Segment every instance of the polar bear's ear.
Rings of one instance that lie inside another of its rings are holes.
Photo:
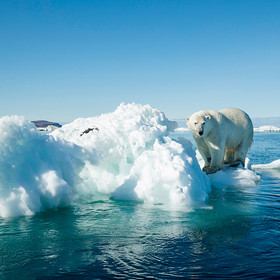
[[[186,117],[186,122],[190,121],[189,120],[189,117]]]
[[[210,115],[209,115],[207,115],[205,116],[208,121],[211,117]]]

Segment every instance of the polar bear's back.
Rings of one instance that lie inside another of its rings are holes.
[[[225,116],[228,123],[227,127],[230,128],[229,134],[233,134],[230,136],[233,138],[240,133],[242,133],[245,138],[247,138],[248,142],[248,146],[250,146],[253,140],[253,125],[251,120],[247,113],[239,109],[235,108],[225,108],[218,111],[220,113],[224,116]]]
[[[246,113],[240,109],[236,108],[225,108],[218,111],[237,126],[246,128],[247,129],[253,129],[252,121],[251,120],[247,113]]]

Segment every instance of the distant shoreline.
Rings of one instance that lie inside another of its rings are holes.
[[[52,122],[44,120],[39,120],[35,121],[30,121],[35,124],[36,128],[40,131],[52,131],[58,128],[62,127],[62,125],[56,122]]]

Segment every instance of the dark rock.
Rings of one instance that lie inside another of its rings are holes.
[[[80,135],[81,136],[84,134],[90,133],[89,132],[94,130],[98,131],[100,130],[96,127],[92,128],[89,128],[82,132]]]
[[[44,128],[50,125],[53,126],[59,127],[63,126],[58,123],[52,122],[51,122],[43,120],[38,120],[36,121],[32,121],[32,123],[34,123],[36,127],[43,128]]]

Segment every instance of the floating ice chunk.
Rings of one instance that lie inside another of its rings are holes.
[[[280,159],[276,160],[268,164],[262,164],[252,165],[252,169],[256,170],[257,169],[280,169]]]
[[[208,176],[211,180],[211,184],[216,187],[238,186],[245,187],[255,187],[260,181],[260,176],[258,175],[253,171],[245,168],[241,165],[240,165],[236,167],[226,167],[226,166],[221,170],[213,174],[209,174]]]
[[[213,174],[208,174],[209,179],[210,178],[212,187],[213,186],[218,187],[237,186],[252,187],[256,186],[260,181],[260,176],[258,175],[253,171],[252,170],[250,160],[246,157],[245,164],[245,168],[241,165],[240,165],[236,167],[229,167],[226,165],[223,166],[223,169]],[[196,156],[198,161],[201,168],[203,168],[204,164],[204,161],[198,150],[196,150]]]
[[[254,128],[254,131],[263,132],[279,132],[280,130],[280,128],[275,126],[269,125],[265,125],[267,126],[262,126],[258,128]]]

